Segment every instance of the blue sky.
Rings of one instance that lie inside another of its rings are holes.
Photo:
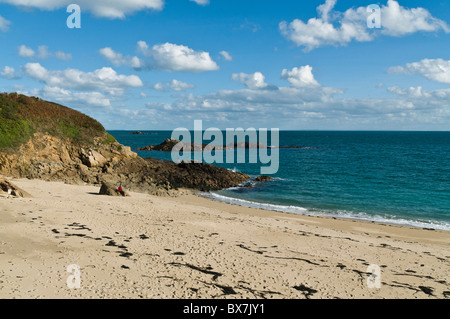
[[[108,129],[152,130],[182,127],[192,128],[195,120],[203,120],[204,126],[221,128],[252,127],[306,130],[450,130],[450,4],[446,1],[424,1],[392,0],[374,1],[322,0],[318,1],[264,0],[130,0],[125,2],[74,0],[0,0],[0,90],[38,96],[76,109],[97,119]],[[70,3],[79,4],[81,11],[81,28],[68,28],[66,21],[70,14],[66,10]],[[379,4],[380,28],[371,29],[367,25],[367,5]]]

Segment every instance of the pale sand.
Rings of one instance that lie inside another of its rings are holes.
[[[291,299],[316,298],[450,298],[450,232],[427,230],[331,218],[302,216],[229,205],[190,195],[174,198],[164,198],[134,193],[128,198],[98,196],[99,187],[76,186],[32,180],[12,180],[35,197],[30,199],[0,197],[0,298],[162,298],[166,299],[193,298],[287,298]],[[381,268],[381,288],[369,288],[367,284],[367,266],[374,263]],[[71,263],[81,267],[81,289],[68,289],[67,279],[71,275],[66,270]],[[121,255],[127,252],[133,255]]]

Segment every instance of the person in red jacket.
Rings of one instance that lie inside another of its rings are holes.
[[[120,195],[125,196],[125,194],[123,190],[122,185],[120,185],[118,189],[117,190],[117,191]]]

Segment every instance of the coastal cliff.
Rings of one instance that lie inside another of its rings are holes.
[[[200,163],[183,163],[177,164],[172,162],[141,158],[128,147],[120,144],[109,134],[99,122],[75,110],[37,98],[13,93],[0,93],[0,174],[7,176],[54,181],[61,181],[71,184],[87,183],[93,185],[100,185],[104,182],[115,184],[121,184],[130,191],[150,193],[157,195],[175,195],[178,188],[187,188],[205,191],[220,189],[239,185],[247,180],[248,176],[211,165]]]

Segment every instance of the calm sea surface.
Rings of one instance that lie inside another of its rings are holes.
[[[450,230],[450,132],[372,132],[280,131],[280,146],[290,146],[295,145],[305,147],[300,149],[280,149],[279,170],[272,181],[264,183],[255,183],[253,188],[235,188],[209,193],[204,195],[221,201],[248,206],[305,214],[353,218],[430,228]],[[159,144],[171,136],[171,131],[144,131],[147,135],[131,135],[129,131],[109,131],[120,143],[129,146],[135,151],[137,147]],[[254,177],[260,175],[260,164],[233,164],[216,164],[242,172]],[[142,157],[151,157],[171,160],[171,153],[151,151],[136,151]]]

